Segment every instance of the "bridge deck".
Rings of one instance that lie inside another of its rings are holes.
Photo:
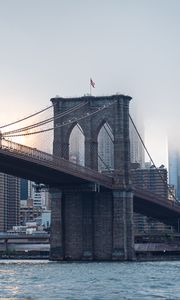
[[[96,184],[108,189],[112,190],[115,188],[113,184],[113,178],[104,174],[98,173],[97,171],[81,166],[75,164],[69,161],[62,159],[41,151],[3,139],[1,142],[0,153],[0,171],[9,174],[17,176],[41,183],[47,184],[51,186],[64,186],[80,184]],[[133,190],[134,196],[134,211],[159,219],[165,222],[165,223],[173,225],[177,227],[177,221],[180,217],[180,205],[147,191],[138,189],[134,186]]]
[[[112,177],[102,174],[94,170],[73,163],[69,161],[38,150],[36,148],[32,148],[3,139],[1,144],[0,153],[0,171],[17,176],[29,179],[37,182],[50,184],[51,185],[63,185],[81,183],[95,183],[109,189],[112,189],[113,180]]]

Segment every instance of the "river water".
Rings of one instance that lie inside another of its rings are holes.
[[[141,300],[164,299],[173,300],[180,299],[180,262],[155,262],[109,263],[60,263],[44,261],[29,260],[23,261],[13,260],[0,260],[0,299],[47,299],[90,300],[102,300],[100,299],[113,300],[130,299]]]

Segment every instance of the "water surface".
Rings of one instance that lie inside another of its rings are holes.
[[[157,262],[109,263],[60,263],[44,261],[27,260],[22,261],[14,260],[0,260],[0,299],[35,299],[90,300],[102,300],[100,299],[113,300],[130,299],[141,300],[164,299],[173,300],[180,299],[180,262]]]

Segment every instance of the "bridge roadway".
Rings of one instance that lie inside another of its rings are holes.
[[[104,174],[98,172],[85,167],[80,166],[68,161],[38,150],[36,148],[32,148],[3,139],[2,138],[0,148],[0,171],[5,173],[24,178],[40,183],[46,184],[50,186],[64,186],[80,184],[95,184],[105,189],[114,189],[113,178]],[[138,189],[134,187],[133,189],[134,197],[134,211],[158,219],[167,224],[172,225],[178,228],[178,224],[180,219],[180,205],[147,191]]]

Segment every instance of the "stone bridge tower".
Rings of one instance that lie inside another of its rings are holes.
[[[129,130],[129,103],[132,97],[121,95],[112,95],[114,96],[100,97],[85,96],[78,98],[55,98],[51,99],[54,109],[54,134],[53,153],[57,156],[69,159],[69,143],[71,132],[76,125],[80,126],[84,135],[84,166],[98,171],[98,135],[103,125],[107,122],[112,131],[113,137],[113,145],[114,169],[112,173],[114,184],[113,189],[109,190],[92,184],[78,186],[72,186],[70,182],[68,186],[51,187],[52,209],[51,257],[52,260],[132,260],[134,256],[133,213],[133,196],[129,176],[130,153]],[[67,115],[62,116],[68,109],[68,119],[72,121],[67,124]],[[61,112],[61,118],[57,118]],[[57,126],[64,123],[65,126]]]

